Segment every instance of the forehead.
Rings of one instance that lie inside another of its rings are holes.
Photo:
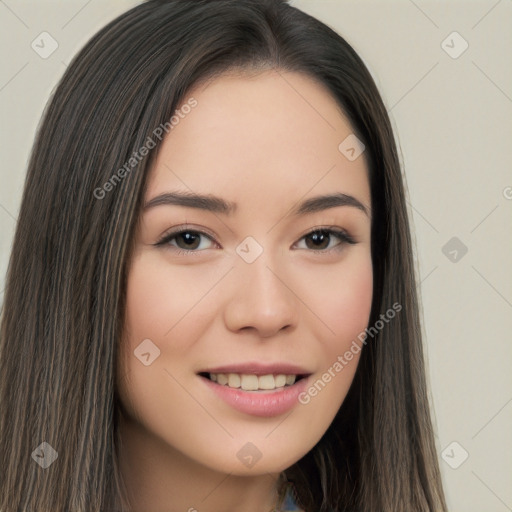
[[[304,74],[272,70],[254,74],[226,74],[194,88],[185,96],[184,103],[193,97],[198,105],[186,111],[164,140],[148,182],[148,197],[170,188],[203,193],[215,192],[233,200],[247,192],[256,204],[263,201],[267,206],[271,198],[281,201],[303,195],[314,188],[319,192],[335,189],[342,192],[358,195],[358,199],[369,206],[370,202],[367,170],[364,155],[350,162],[339,149],[339,144],[354,132],[334,98],[325,87]]]

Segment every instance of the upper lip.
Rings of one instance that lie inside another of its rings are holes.
[[[280,374],[291,375],[299,375],[303,376],[308,375],[311,373],[302,367],[294,364],[277,362],[272,363],[246,362],[244,363],[236,363],[214,367],[203,370],[197,373],[230,374],[228,373],[242,374],[269,375],[271,374],[276,375]]]

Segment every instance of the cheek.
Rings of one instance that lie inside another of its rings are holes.
[[[373,292],[373,276],[371,256],[367,251],[354,252],[344,265],[333,269],[326,268],[316,277],[314,291],[309,295],[314,303],[318,316],[324,323],[323,335],[317,338],[323,340],[325,353],[331,356],[341,350],[345,350],[350,344],[367,326],[371,308]]]
[[[373,275],[371,257],[369,253],[365,253],[364,257],[359,258],[342,273],[338,276],[333,277],[332,292],[325,304],[326,312],[326,318],[335,334],[324,339],[324,368],[331,373],[335,372],[336,378],[332,379],[332,393],[336,395],[331,398],[341,398],[340,405],[352,382],[359,360],[362,348],[362,344],[359,337],[367,328],[371,309],[373,293]]]
[[[184,266],[178,271],[160,257],[146,253],[133,256],[128,274],[124,330],[119,352],[117,389],[125,411],[143,425],[147,430],[156,431],[175,446],[194,442],[187,440],[187,436],[198,436],[193,420],[184,430],[181,419],[171,412],[176,410],[189,412],[188,417],[204,419],[204,412],[183,390],[179,383],[184,382],[189,376],[191,356],[191,347],[201,334],[205,327],[204,323],[198,320],[195,307],[218,279],[218,275],[204,270],[199,280],[194,265]],[[136,355],[149,352],[150,363],[146,367]],[[160,352],[154,358],[155,350],[155,345]]]
[[[186,344],[186,337],[175,335],[182,326],[178,319],[184,316],[186,304],[182,293],[176,293],[176,290],[184,290],[179,273],[172,276],[172,280],[166,274],[169,270],[144,255],[134,255],[129,269],[127,286],[124,329],[118,357],[119,375],[129,377],[120,380],[119,387],[121,396],[139,403],[145,403],[146,397],[141,396],[156,386],[155,375],[168,365],[169,351],[165,341],[172,339],[173,356],[177,356],[182,346]],[[136,356],[137,350],[142,353],[150,352],[150,358],[154,360],[146,367]],[[166,286],[165,282],[172,282],[173,286]],[[131,381],[131,389],[125,389]],[[139,347],[145,347],[143,352]],[[150,344],[145,340],[151,340]]]
[[[189,340],[194,339],[194,335],[201,325],[198,321],[190,321],[194,316],[189,314],[193,309],[196,314],[203,308],[194,309],[200,303],[204,307],[202,300],[207,292],[211,289],[219,278],[219,270],[203,268],[198,279],[198,272],[194,265],[180,267],[179,271],[160,257],[142,255],[134,258],[129,273],[127,288],[126,314],[125,318],[126,334],[125,339],[135,346],[147,337],[159,344],[164,344],[167,351],[172,338],[172,349],[175,354],[187,349]],[[188,336],[182,336],[184,330]]]
[[[348,336],[351,340],[367,327],[371,308],[373,292],[373,278],[371,258],[370,257],[359,261],[357,266],[353,267],[350,272],[340,277],[335,287],[338,291],[330,302],[332,305],[329,310],[329,317],[332,322],[334,331],[339,334],[341,339],[346,341]]]
[[[193,346],[208,326],[214,310],[214,306],[211,301],[203,300],[226,270],[224,268],[204,267],[199,276],[195,265],[183,266],[178,270],[159,255],[143,253],[133,255],[129,269],[127,285],[124,328],[117,359],[119,380],[118,387],[121,398],[131,413],[137,415],[137,409],[146,410],[144,414],[149,417],[152,413],[151,407],[145,408],[145,404],[154,403],[155,396],[161,396],[161,390],[166,387],[172,390],[168,395],[182,396],[180,388],[164,370],[168,370],[179,380],[188,376],[193,358]],[[152,358],[154,350],[158,355],[148,367],[141,363],[135,354],[150,352]],[[171,409],[172,401],[168,405]],[[155,345],[160,352],[155,350]]]
[[[324,269],[323,273],[318,275],[314,289],[310,296],[322,322],[317,322],[316,339],[320,341],[318,348],[320,369],[311,380],[305,394],[300,399],[308,413],[311,428],[321,432],[326,430],[343,402],[355,375],[360,356],[362,344],[358,337],[367,328],[371,308],[373,292],[373,273],[370,252],[361,252],[352,258],[343,266],[332,270]]]

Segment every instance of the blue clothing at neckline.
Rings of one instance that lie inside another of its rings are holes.
[[[297,506],[292,493],[291,489],[288,489],[286,493],[284,502],[282,507],[282,511],[285,512],[303,512]]]

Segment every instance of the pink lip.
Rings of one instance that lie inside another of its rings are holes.
[[[264,364],[256,362],[249,362],[245,363],[226,365],[203,370],[197,373],[225,373],[223,374],[231,373],[244,374],[267,375],[273,374],[274,375],[282,374],[289,375],[308,375],[312,372],[309,372],[305,369],[293,364],[285,363],[280,363]]]
[[[225,385],[220,385],[207,378],[200,376],[204,383],[219,397],[230,406],[245,414],[261,417],[273,417],[283,414],[291,409],[299,403],[298,398],[307,386],[308,378],[303,378],[291,386],[287,386],[278,390],[262,391],[246,391],[239,389],[231,388]],[[282,366],[278,372],[268,371],[268,367],[263,374],[280,373],[291,374],[297,374],[301,372],[287,371],[282,371]],[[239,371],[231,371],[226,373],[239,373]],[[217,370],[213,373],[225,373]],[[255,373],[250,371],[245,370],[246,373]]]

